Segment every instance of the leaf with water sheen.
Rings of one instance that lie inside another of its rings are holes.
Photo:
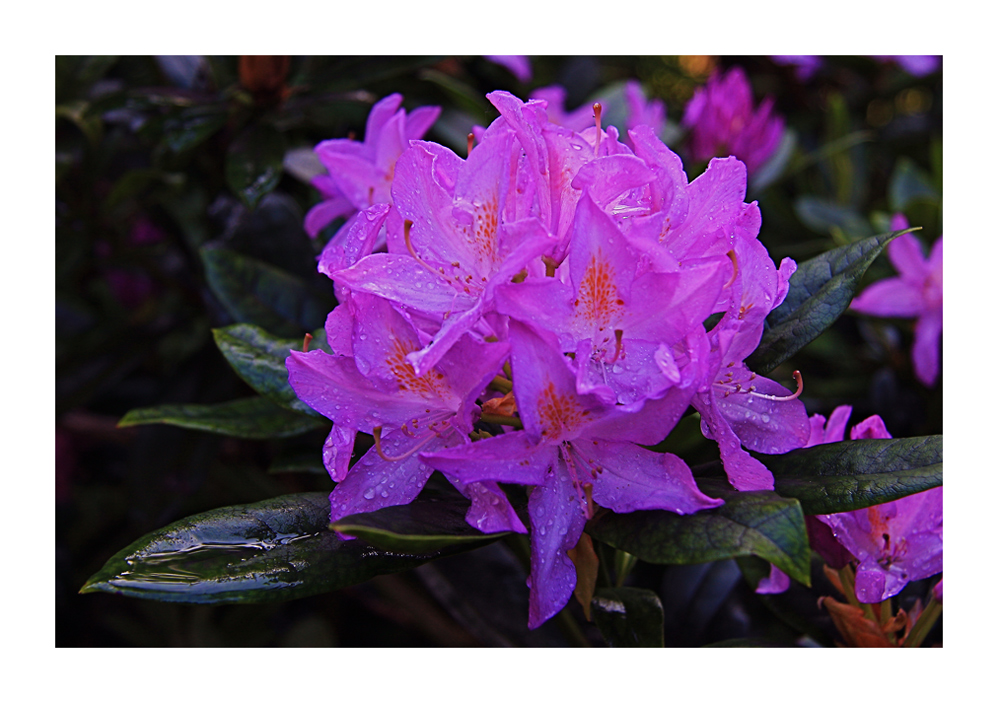
[[[609,512],[599,514],[588,523],[586,530],[592,537],[653,564],[694,564],[753,554],[771,562],[795,579],[809,585],[809,545],[801,506],[796,499],[782,497],[770,491],[739,492],[726,488],[724,480],[699,480],[698,484],[705,493],[726,500],[723,506],[686,515],[656,510],[617,514]]]
[[[783,496],[798,498],[806,515],[833,513],[856,510],[897,499],[942,485],[942,435],[909,438],[881,439],[864,439],[824,444],[762,459],[775,476],[775,490]]]
[[[246,324],[238,324],[212,330],[217,346],[238,375],[257,392],[281,406],[314,416],[320,416],[298,398],[288,382],[288,374],[285,361],[292,349],[302,350],[303,339],[282,339],[257,326]]]
[[[330,527],[344,534],[355,536],[381,549],[396,551],[418,552],[436,550],[449,546],[478,547],[505,536],[508,532],[485,534],[469,525],[464,518],[471,503],[455,491],[450,491],[427,487],[416,500],[406,505],[386,507],[369,513],[357,514],[339,520]]]
[[[784,497],[798,499],[805,515],[852,511],[895,500],[942,485],[942,434],[909,438],[851,440],[795,450],[782,455],[755,455],[774,475],[776,493]],[[724,483],[725,472],[718,461],[692,467],[692,471],[699,483],[705,486]]]
[[[618,588],[605,588],[597,590],[591,603],[591,611],[594,622],[610,647],[664,647],[664,613],[659,597],[651,590],[627,587]]]
[[[757,349],[745,362],[754,371],[765,374],[800,350],[824,331],[848,308],[863,275],[891,240],[912,229],[878,235],[826,252],[799,265],[789,282],[789,291],[781,305],[770,313],[766,321],[768,327]]]
[[[357,540],[344,541],[328,530],[329,502],[326,493],[289,494],[257,503],[220,508],[177,521],[139,539],[113,556],[81,589],[81,593],[102,591],[155,600],[206,604],[273,602],[305,597],[363,582],[377,575],[408,570],[445,553],[406,554],[381,551]]]
[[[270,125],[258,124],[243,132],[232,142],[226,155],[225,170],[226,179],[229,186],[249,208],[255,208],[262,197],[274,189],[279,181],[283,170],[283,162],[286,145],[283,135]]]
[[[321,420],[282,408],[263,397],[257,397],[214,404],[171,404],[131,410],[119,422],[119,427],[147,424],[160,423],[247,439],[264,439],[290,437],[329,425]]]
[[[324,325],[326,316],[336,303],[332,296],[323,296],[309,288],[304,281],[287,272],[260,261],[223,248],[203,247],[201,253],[208,283],[212,291],[237,322],[259,325],[277,335],[296,337]]]

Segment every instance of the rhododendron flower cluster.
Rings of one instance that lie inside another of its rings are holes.
[[[327,317],[326,334],[331,351],[293,352],[287,361],[290,383],[302,400],[334,422],[323,455],[336,485],[331,495],[332,519],[411,502],[437,469],[471,500],[466,520],[482,532],[512,531],[531,534],[529,626],[536,627],[565,607],[577,582],[569,555],[598,506],[617,512],[657,509],[687,514],[723,503],[700,492],[686,464],[676,456],[647,449],[663,440],[691,405],[701,414],[703,434],[717,442],[730,483],[739,490],[773,489],[772,474],[745,450],[778,454],[807,444],[811,425],[797,393],[748,369],[743,361],[759,344],[767,314],[783,301],[795,263],[787,258],[777,267],[757,238],[761,221],[757,203],[745,203],[747,167],[734,157],[712,160],[703,174],[689,183],[680,160],[645,123],[633,127],[625,144],[616,128],[594,124],[578,131],[551,122],[545,100],[521,100],[501,90],[487,96],[500,113],[465,159],[441,145],[416,139],[430,113],[392,113],[380,102],[363,145],[326,147],[327,160],[344,162],[336,187],[359,210],[320,258],[320,269],[333,280],[341,304]],[[531,486],[524,522],[500,483]],[[357,432],[372,434],[374,446],[351,467],[351,455]]]
[[[707,159],[714,156],[734,155],[744,162],[750,173],[756,172],[776,151],[784,132],[784,118],[772,114],[773,98],[767,98],[754,110],[751,86],[741,67],[733,67],[729,71],[712,75],[705,86],[699,88],[686,107],[682,124],[690,129],[690,150],[694,159]]]

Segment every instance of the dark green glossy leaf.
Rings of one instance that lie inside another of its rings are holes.
[[[663,608],[658,596],[650,590],[626,587],[604,588],[596,591],[591,602],[591,612],[593,620],[610,647],[664,647],[664,617]]]
[[[894,500],[942,485],[942,435],[909,438],[853,440],[819,445],[761,459],[775,476],[775,489],[780,495],[799,499],[805,514],[809,515],[851,511]]]
[[[799,500],[806,515],[851,511],[894,500],[942,485],[942,435],[909,438],[852,440],[799,449],[782,455],[753,455],[770,469],[774,476],[776,494]],[[724,486],[725,473],[721,463],[717,461],[693,467],[692,472],[702,486]]]
[[[163,142],[171,151],[178,153],[192,148],[202,143],[225,126],[228,120],[228,107],[223,103],[190,106],[176,111],[164,119],[162,124]]]
[[[284,362],[292,349],[301,350],[304,342],[299,339],[281,339],[256,326],[245,324],[237,324],[212,331],[216,344],[238,375],[257,392],[284,407],[318,417],[317,413],[297,398],[288,381],[288,373]]]
[[[737,492],[725,487],[724,480],[699,480],[698,484],[705,493],[726,500],[723,506],[682,516],[668,511],[641,511],[619,514],[608,512],[600,514],[589,522],[586,529],[594,538],[655,564],[694,564],[753,554],[770,561],[799,582],[809,585],[809,545],[801,506],[796,499],[782,497],[769,491]]]
[[[326,316],[335,304],[333,297],[319,295],[298,278],[281,269],[223,248],[202,247],[201,253],[209,286],[220,301],[238,322],[258,325],[278,335],[297,337],[324,324]]]
[[[455,491],[440,490],[427,486],[417,499],[407,505],[387,507],[373,512],[353,515],[335,522],[332,526],[336,531],[357,537],[381,549],[394,551],[417,552],[436,550],[449,546],[478,547],[509,534],[501,533],[484,534],[467,523],[464,517],[471,503]]]
[[[290,437],[329,425],[320,420],[284,409],[261,397],[257,397],[215,404],[171,404],[132,410],[121,419],[119,427],[145,424],[160,423],[248,439],[264,439]]]
[[[282,601],[323,593],[368,580],[377,575],[411,569],[442,553],[415,554],[385,553],[356,540],[346,542],[327,529],[330,503],[325,492],[288,495],[252,504],[226,507],[189,517],[146,535],[113,556],[81,589],[81,593],[102,591],[155,600],[207,604]]]
[[[790,357],[822,333],[847,309],[865,272],[890,241],[910,230],[902,230],[876,236],[826,252],[799,265],[789,282],[789,291],[784,301],[767,318],[768,327],[757,349],[746,361],[748,366],[758,372],[765,374]]]
[[[274,189],[280,179],[283,169],[283,162],[286,145],[283,135],[269,125],[259,124],[240,134],[231,144],[226,157],[225,172],[228,185],[248,207],[254,208],[262,197]]]

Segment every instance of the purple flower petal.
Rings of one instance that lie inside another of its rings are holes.
[[[592,482],[593,498],[599,505],[620,513],[639,510],[660,509],[672,511],[682,515],[722,505],[724,501],[708,497],[699,490],[687,465],[675,455],[650,451],[631,443],[593,440],[573,442],[572,449],[584,462],[576,469],[581,481]]]
[[[530,589],[528,628],[536,628],[560,611],[568,601],[576,584],[575,567],[566,552],[575,547],[583,531],[586,519],[578,501],[578,497],[563,462],[559,459],[558,466],[547,473],[543,485],[533,491],[528,504],[531,528],[531,571],[528,581]]]

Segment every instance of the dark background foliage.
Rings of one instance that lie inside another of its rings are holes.
[[[920,79],[869,57],[834,57],[807,83],[766,57],[534,57],[532,82],[523,85],[504,68],[479,57],[165,57],[64,56],[56,60],[56,646],[400,646],[563,645],[568,637],[554,622],[528,633],[524,575],[510,546],[503,542],[325,595],[278,604],[202,606],[163,603],[77,591],[113,554],[136,538],[177,519],[212,508],[331,487],[318,453],[327,427],[281,440],[242,440],[164,426],[116,427],[129,409],[168,403],[215,403],[254,395],[219,353],[210,330],[236,322],[208,283],[201,247],[219,246],[269,263],[300,278],[312,297],[333,303],[330,281],[316,272],[314,259],[332,228],[312,242],[302,230],[302,217],[320,197],[308,184],[308,150],[323,139],[361,136],[372,103],[393,91],[404,94],[406,108],[441,104],[445,112],[428,136],[463,155],[470,124],[487,124],[497,115],[483,94],[505,88],[525,99],[531,89],[558,82],[568,90],[567,108],[575,108],[611,82],[635,78],[666,104],[674,138],[686,101],[715,67],[744,66],[758,99],[771,94],[797,141],[777,180],[749,186],[764,215],[760,238],[777,262],[786,255],[801,261],[836,246],[887,230],[888,215],[903,210],[928,245],[942,233],[942,73]],[[807,409],[827,415],[839,403],[853,405],[852,423],[877,412],[895,437],[942,433],[942,382],[927,390],[914,379],[909,356],[913,331],[908,321],[876,321],[847,315],[771,376],[789,381],[792,367],[803,371]],[[796,584],[782,596],[755,596],[733,560],[695,566],[638,565],[627,583],[656,591],[664,604],[666,645],[689,646],[736,639],[833,644],[834,630],[814,598],[834,592],[815,565],[811,591]],[[717,452],[689,422],[666,441],[691,464],[717,459]],[[322,325],[326,310],[308,312],[297,329],[272,331],[292,338]],[[884,256],[867,273],[868,282],[893,273]],[[903,608],[927,588],[918,583],[902,594]],[[589,623],[582,637],[603,643]]]

